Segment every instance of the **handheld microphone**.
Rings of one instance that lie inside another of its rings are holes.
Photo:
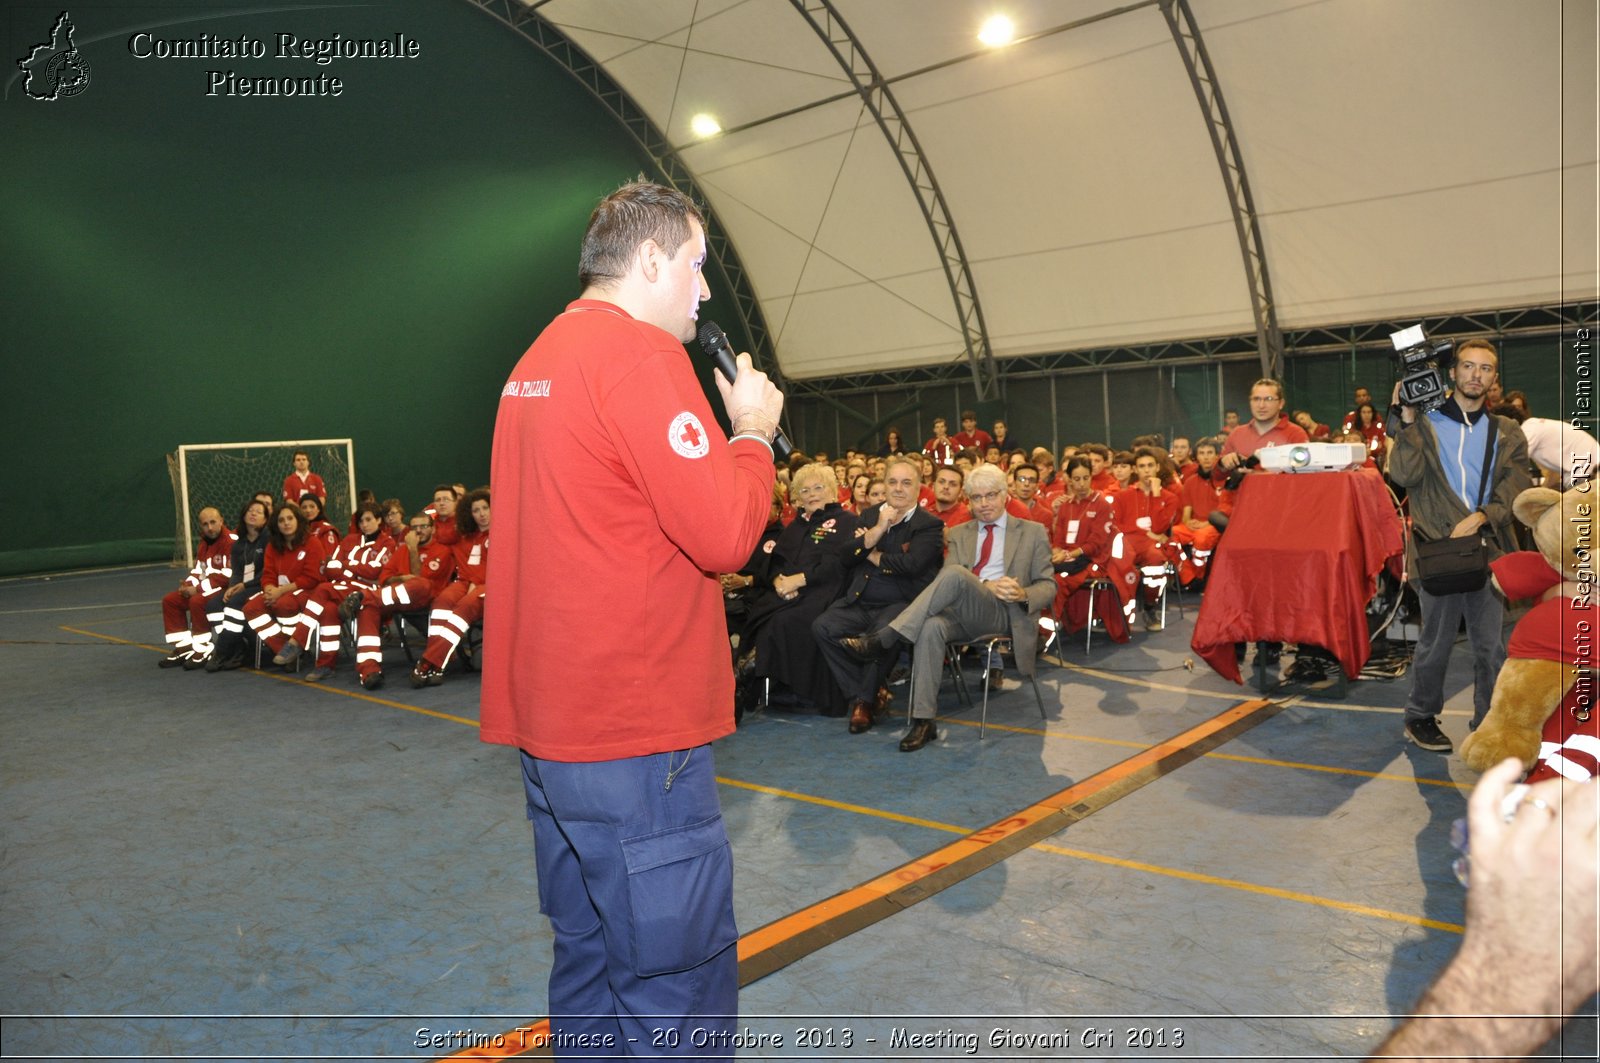
[[[700,324],[697,335],[698,342],[704,352],[712,358],[716,370],[731,384],[737,375],[736,358],[725,333],[714,321],[706,320]],[[770,441],[776,457],[787,460],[793,448],[779,427]]]

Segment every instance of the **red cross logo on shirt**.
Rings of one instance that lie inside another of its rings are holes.
[[[704,457],[709,453],[709,438],[703,426],[694,412],[684,411],[676,415],[669,426],[668,441],[674,452],[683,457],[693,459]]]

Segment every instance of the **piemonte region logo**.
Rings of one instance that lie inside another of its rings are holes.
[[[18,66],[25,73],[24,86],[27,95],[33,99],[52,101],[77,95],[87,88],[90,78],[90,66],[75,45],[73,38],[74,27],[68,12],[62,11],[51,31],[51,39],[32,48],[28,55],[18,60]]]

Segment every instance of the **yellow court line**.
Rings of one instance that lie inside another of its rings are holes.
[[[346,697],[462,724],[476,728],[480,725],[476,720],[439,711],[392,701],[362,692],[306,683],[289,675],[252,670],[259,677],[285,682],[297,683],[302,686],[323,693]],[[60,630],[165,654],[166,648],[61,625]]]
[[[1194,881],[1417,926],[1459,933],[1464,929],[1457,925],[1246,882],[1054,846],[1037,842],[1032,848],[1109,865],[1190,881]],[[835,800],[718,776],[719,784],[796,801],[950,833],[969,834],[972,829]],[[349,691],[301,683],[322,691],[476,727],[478,721]],[[164,648],[62,625],[60,629],[76,634],[163,653]],[[262,672],[265,677],[287,682],[299,682],[289,677]],[[1139,745],[1111,739],[1085,739],[1113,744]],[[1339,771],[1305,764],[1310,770]],[[994,724],[997,729],[1025,730]],[[949,723],[963,723],[967,721],[945,720]]]
[[[1202,754],[1203,758],[1218,759],[1258,765],[1355,776],[1379,780],[1436,785],[1470,791],[1475,783],[1458,783],[1452,780],[1339,767],[1214,752]],[[1150,748],[1148,744],[1135,741],[1047,731],[1042,729],[995,723],[988,723],[987,728],[1015,733],[1140,749]],[[967,727],[980,727],[979,723],[968,720],[940,717],[938,722]]]
[[[1038,842],[1028,848],[1135,871],[1220,887],[1432,929],[1462,934],[1464,928],[1459,925],[1318,896],[1311,894],[1100,854]],[[972,834],[972,828],[923,819],[784,789],[719,777],[717,782],[733,787],[805,803],[957,834]]]

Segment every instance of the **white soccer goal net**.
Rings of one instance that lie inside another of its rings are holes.
[[[194,562],[195,516],[203,506],[218,507],[226,524],[232,529],[246,501],[258,492],[269,492],[276,501],[283,497],[283,480],[293,469],[293,453],[299,449],[308,452],[311,470],[322,478],[328,493],[325,516],[343,533],[353,511],[356,488],[352,439],[182,445],[166,458],[174,492],[176,519],[174,561],[191,568]]]

